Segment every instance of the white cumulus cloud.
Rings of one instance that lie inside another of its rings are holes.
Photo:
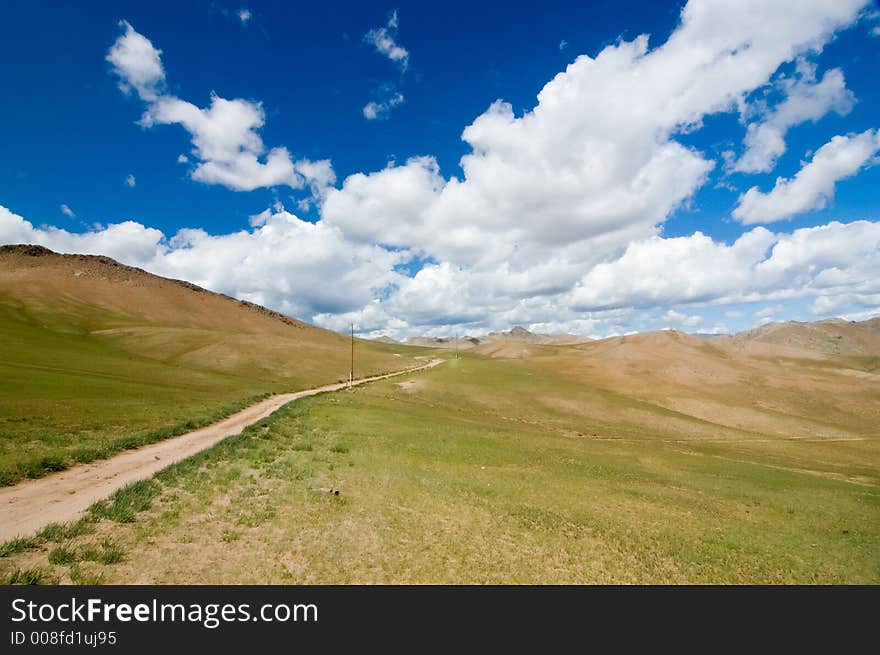
[[[351,244],[334,226],[303,221],[281,208],[266,211],[252,218],[252,229],[220,235],[212,235],[200,229],[184,229],[171,236],[133,221],[126,221],[94,229],[85,233],[73,233],[56,228],[38,227],[0,205],[0,243],[36,243],[62,253],[102,254],[160,275],[187,280],[215,291],[259,303],[307,320],[322,313],[336,314],[361,308],[383,289],[402,277],[393,269],[405,256],[375,246]]]
[[[798,299],[819,314],[829,310],[852,315],[871,310],[880,294],[880,222],[831,223],[787,233],[755,227],[728,244],[701,233],[663,238],[663,223],[703,186],[716,163],[711,155],[687,145],[683,135],[698,131],[707,116],[738,111],[755,91],[771,83],[783,64],[811,57],[842,28],[857,20],[865,0],[818,0],[800,5],[794,21],[789,2],[732,3],[725,0],[691,0],[682,11],[681,22],[665,42],[653,44],[646,35],[608,45],[594,57],[581,55],[541,89],[533,108],[520,112],[499,98],[461,132],[468,151],[460,161],[462,173],[443,174],[436,158],[427,153],[378,170],[347,175],[338,188],[330,161],[296,160],[287,149],[266,147],[260,135],[266,117],[260,103],[215,97],[203,108],[165,92],[164,75],[139,78],[146,104],[143,125],[180,124],[192,137],[188,169],[195,179],[240,190],[279,185],[309,189],[321,208],[319,222],[304,222],[279,206],[254,216],[248,229],[219,235],[196,229],[167,235],[129,220],[77,234],[34,225],[6,210],[0,214],[0,242],[38,242],[60,251],[101,252],[160,274],[179,277],[331,327],[344,328],[353,320],[360,330],[406,334],[498,330],[518,324],[600,335],[664,325],[724,331],[712,306]],[[822,170],[788,180],[797,197],[829,198],[844,167],[827,144],[812,157]],[[812,79],[804,64],[787,89],[789,100],[828,84],[821,97],[843,97],[832,72]],[[778,104],[756,121],[791,126],[793,118]],[[744,209],[739,221],[767,220],[767,207]],[[128,88],[138,89],[122,65],[114,68]],[[858,160],[851,142],[868,136],[844,137],[850,161]],[[398,23],[395,15],[383,29],[392,37]],[[870,154],[855,169],[873,161]]]
[[[304,159],[295,161],[285,147],[266,148],[258,132],[265,125],[265,113],[261,103],[240,99],[229,100],[212,93],[210,105],[204,108],[161,91],[160,81],[164,83],[165,75],[161,62],[160,53],[147,38],[135,31],[129,23],[123,22],[126,30],[111,47],[108,59],[114,62],[114,72],[121,78],[123,87],[135,87],[148,106],[139,123],[145,127],[166,124],[179,124],[192,136],[193,154],[199,162],[191,172],[192,179],[208,184],[219,184],[237,191],[250,191],[260,187],[287,186],[298,189],[308,186],[314,190],[328,177],[324,171],[330,161],[312,162]],[[323,170],[320,177],[310,177],[309,172],[315,170],[315,163]],[[138,52],[137,57],[120,53]],[[142,70],[153,71],[146,75]]]
[[[397,11],[395,9],[385,27],[371,29],[364,37],[364,41],[372,45],[378,52],[392,61],[400,65],[402,70],[406,70],[409,62],[409,52],[403,47],[396,42],[395,38],[399,23]]]
[[[392,108],[404,102],[404,97],[400,92],[396,92],[386,100],[379,102],[372,101],[363,107],[363,114],[366,119],[370,120],[374,120],[383,118],[387,118]]]
[[[578,283],[569,298],[570,304],[585,311],[631,307],[642,308],[661,307],[684,303],[723,304],[805,296],[833,296],[843,293],[862,294],[880,291],[880,278],[870,271],[880,269],[880,222],[856,221],[848,224],[834,222],[818,227],[798,229],[792,233],[773,233],[762,227],[754,228],[729,245],[715,240],[699,232],[687,237],[667,238],[656,237],[631,244],[619,259],[596,266]]]
[[[323,222],[304,222],[279,206],[252,217],[250,229],[215,236],[200,229],[184,229],[170,236],[131,220],[76,233],[52,227],[38,227],[0,205],[0,243],[37,243],[61,252],[103,254],[158,274],[185,280],[336,329],[354,321],[361,331],[389,330],[400,336],[416,333],[443,334],[453,329],[506,329],[517,323],[549,331],[574,331],[595,335],[630,331],[658,308],[666,313],[657,316],[655,326],[695,328],[704,322],[701,316],[682,308],[811,297],[814,313],[855,315],[880,310],[880,222],[859,221],[799,229],[791,233],[773,233],[762,227],[754,228],[729,245],[699,233],[687,237],[667,238],[656,236],[631,243],[620,257],[593,266],[567,284],[557,262],[548,262],[542,271],[530,270],[531,281],[505,267],[495,272],[477,271],[445,262],[426,264],[411,278],[398,270],[413,254],[350,240],[341,229]],[[551,280],[556,287],[545,287],[543,295],[527,291]]]
[[[105,255],[131,265],[142,266],[151,261],[164,238],[161,231],[146,227],[134,221],[125,221],[96,229],[83,233],[74,233],[55,227],[36,227],[21,216],[0,205],[0,243],[7,244],[27,243],[38,244],[59,252],[93,254]]]
[[[803,7],[796,21],[791,20],[791,8],[784,2],[758,3],[746,9],[739,3],[704,0],[687,3],[679,26],[665,42],[650,50],[647,34],[605,47],[595,58],[582,55],[542,88],[533,109],[517,116],[510,104],[498,99],[461,134],[471,151],[462,158],[463,179],[443,177],[433,156],[415,157],[402,166],[347,177],[341,188],[330,190],[321,216],[359,239],[410,248],[458,265],[496,267],[502,261],[522,271],[559,253],[562,245],[576,262],[588,261],[601,246],[604,257],[621,251],[631,239],[657,234],[658,226],[699,189],[716,163],[675,139],[678,134],[698,128],[705,115],[733,111],[744,95],[767,83],[781,64],[822,46],[839,28],[857,19],[863,0],[813,2]]]
[[[124,27],[124,34],[117,38],[105,59],[112,64],[114,71],[120,79],[120,88],[127,93],[134,89],[144,101],[154,101],[165,85],[165,72],[161,62],[161,50],[156,49],[150,40],[139,33],[126,21],[121,21],[120,26]]]
[[[786,151],[785,136],[789,128],[808,121],[815,122],[832,111],[840,115],[848,114],[855,102],[855,96],[846,86],[843,71],[838,68],[827,71],[820,81],[816,82],[816,66],[803,60],[798,65],[796,77],[782,79],[778,84],[787,97],[763,116],[762,121],[750,123],[745,139],[746,151],[732,167],[733,171],[751,173],[771,171],[776,161]]]
[[[855,174],[864,167],[871,164],[880,149],[880,133],[876,130],[868,130],[858,135],[836,136],[816,151],[811,160],[791,179],[778,178],[773,189],[765,194],[756,187],[751,188],[739,198],[738,205],[733,212],[733,217],[744,224],[767,223],[782,220],[803,212],[823,208],[834,195],[836,183]]]

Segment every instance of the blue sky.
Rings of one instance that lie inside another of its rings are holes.
[[[186,134],[172,126],[147,132],[133,125],[144,109],[137,100],[120,94],[104,55],[119,33],[118,20],[126,19],[161,48],[172,88],[183,97],[204,105],[212,92],[262,101],[268,117],[261,134],[268,144],[286,144],[299,155],[316,159],[331,158],[338,176],[381,168],[391,159],[433,154],[448,174],[460,174],[457,161],[469,148],[459,139],[462,129],[499,97],[508,100],[520,111],[533,107],[537,91],[579,52],[594,53],[621,34],[670,31],[678,19],[678,8],[645,3],[635,24],[609,6],[594,9],[574,3],[551,3],[535,17],[511,11],[503,4],[448,3],[437,8],[422,2],[386,4],[276,2],[258,6],[215,2],[168,3],[116,2],[64,6],[50,1],[13,4],[0,30],[0,50],[6,62],[3,77],[13,101],[0,107],[4,151],[11,155],[0,163],[0,192],[16,211],[43,223],[59,221],[58,205],[66,201],[86,223],[132,218],[166,231],[198,225],[216,233],[246,227],[248,218],[287,193],[267,189],[243,195],[189,181],[185,169],[173,165],[178,154],[189,150]],[[367,31],[385,23],[396,8],[401,18],[400,39],[413,53],[405,75],[362,40]],[[366,121],[361,110],[383,84],[395,84],[407,98],[390,120]],[[245,5],[254,16],[244,26],[234,14]],[[140,185],[131,192],[119,184],[131,172]],[[62,156],[45,157],[44,145]],[[562,39],[571,44],[560,52]]]
[[[519,12],[506,3],[92,3],[81,6],[34,2],[7,7],[0,30],[1,77],[7,100],[0,105],[0,242],[34,241],[62,251],[100,252],[132,264],[265,304],[336,330],[352,320],[364,334],[475,333],[517,325],[601,335],[671,326],[699,332],[738,330],[770,319],[862,318],[879,312],[879,126],[880,15],[875,4],[860,1],[779,3],[748,13],[712,0],[689,3],[541,3],[540,8]],[[228,114],[208,114],[213,97],[234,102]],[[280,149],[276,168],[266,167],[273,149]],[[744,234],[755,243],[732,249]]]

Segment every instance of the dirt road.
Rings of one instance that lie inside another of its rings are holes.
[[[91,505],[130,483],[150,477],[162,469],[214,445],[225,438],[239,433],[246,427],[266,417],[288,403],[300,398],[345,388],[348,383],[338,383],[293,393],[274,395],[210,426],[134,450],[124,452],[111,458],[80,466],[39,479],[0,489],[0,542],[19,536],[28,536],[48,524],[65,522],[75,519]],[[444,361],[437,359],[427,364],[388,374],[355,380],[353,384],[358,385],[431,368]]]

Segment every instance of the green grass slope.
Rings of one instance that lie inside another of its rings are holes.
[[[210,450],[170,468],[94,509],[87,525],[56,527],[32,542],[8,545],[0,570],[7,580],[133,583],[880,583],[880,466],[876,438],[853,422],[851,441],[796,439],[718,424],[607,389],[577,382],[540,359],[493,359],[465,355],[428,372],[300,401]],[[102,549],[113,551],[111,564],[95,561]]]
[[[169,436],[216,420],[266,394],[306,388],[345,379],[350,365],[350,342],[345,337],[194,286],[154,276],[104,258],[58,255],[37,247],[1,247],[0,256],[0,484],[8,484]],[[414,363],[417,349],[358,340],[356,347],[356,376],[401,369]]]

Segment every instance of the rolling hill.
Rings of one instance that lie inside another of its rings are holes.
[[[644,408],[619,411],[613,406],[588,405],[558,408],[588,416],[601,415],[620,422],[641,424],[646,433],[661,431],[675,425],[692,432],[694,419],[707,423],[720,439],[725,435],[742,440],[744,434],[790,438],[847,439],[875,433],[880,420],[880,406],[875,399],[880,385],[880,361],[872,345],[880,322],[873,320],[844,326],[847,336],[834,342],[840,352],[828,352],[827,341],[798,339],[796,347],[790,335],[781,343],[766,342],[763,331],[728,337],[703,338],[671,330],[614,337],[571,346],[513,343],[485,343],[474,349],[473,353],[497,359],[517,359],[569,381],[573,385],[604,390],[618,398],[641,401]],[[828,329],[818,324],[801,324],[794,334],[826,334]],[[657,407],[669,411],[658,414]]]
[[[860,322],[848,321],[838,318],[808,323],[790,321],[770,323],[752,330],[739,333],[732,337],[735,342],[753,342],[771,344],[820,354],[876,357],[880,357],[880,316]]]
[[[467,336],[459,337],[410,337],[404,343],[411,345],[447,349],[467,350],[482,347],[483,354],[504,353],[529,353],[528,349],[523,346],[527,344],[540,345],[573,345],[592,341],[589,337],[566,334],[547,334],[533,333],[520,326],[516,326],[505,332],[491,332],[486,335],[478,337]],[[504,344],[514,344],[514,347],[505,347]]]
[[[487,335],[481,341],[484,343],[495,343],[499,342],[508,343],[526,343],[542,345],[574,345],[588,342],[593,339],[584,336],[560,333],[561,334],[551,334],[533,333],[520,326],[516,326],[506,332],[492,332]]]
[[[664,331],[572,346],[527,345],[532,357],[485,357],[471,350],[427,372],[365,386],[352,393],[316,396],[288,406],[259,424],[101,504],[85,532],[76,525],[6,547],[11,554],[0,559],[0,579],[124,584],[169,583],[259,584],[488,583],[798,583],[877,584],[880,531],[880,452],[878,384],[869,372],[819,360],[736,356],[700,338]],[[107,539],[121,555],[108,564],[92,561]],[[134,511],[137,517],[121,522],[109,517]]]
[[[8,482],[110,454],[121,447],[137,445],[213,419],[269,392],[301,389],[346,379],[350,368],[350,338],[181,281],[162,278],[104,257],[58,254],[39,246],[4,246],[0,248],[0,342],[4,343],[0,376],[0,482]],[[362,376],[404,368],[417,349],[357,339],[355,351],[355,376]]]
[[[873,344],[877,321],[843,325],[834,321],[709,339],[666,330],[571,344],[549,343],[519,328],[481,340],[442,367],[338,393],[303,399],[214,446],[96,504],[85,523],[68,524],[4,545],[0,581],[147,583],[428,583],[791,582],[876,584],[880,474],[880,372]],[[266,310],[100,258],[55,255],[41,249],[0,249],[0,335],[6,348],[0,363],[0,470],[10,480],[155,440],[264,393],[340,378],[347,372],[348,339]],[[358,361],[365,367],[404,368],[413,357],[433,351],[393,343],[357,342]]]

